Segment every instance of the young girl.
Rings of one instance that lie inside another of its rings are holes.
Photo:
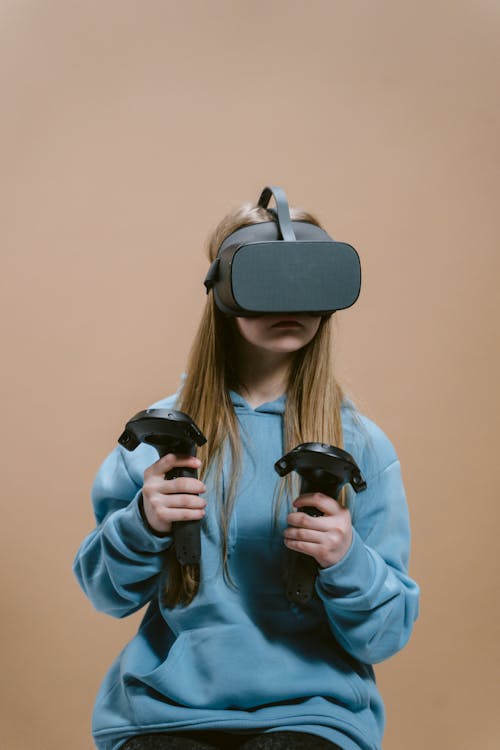
[[[331,353],[332,317],[300,313],[236,317],[222,313],[210,293],[179,390],[151,407],[180,410],[190,416],[208,439],[196,457],[169,454],[159,459],[155,447],[142,443],[131,453],[118,444],[101,465],[91,491],[97,527],[84,541],[75,559],[75,572],[82,587],[97,609],[122,618],[149,604],[138,632],[114,662],[99,691],[94,713],[93,734],[99,750],[307,749],[380,750],[385,717],[372,666],[396,653],[406,644],[418,613],[418,587],[407,573],[410,537],[408,513],[397,454],[387,436],[346,397],[334,374]],[[357,462],[368,487],[356,496],[346,484],[336,499],[318,492],[301,495],[296,474],[280,480],[273,466],[287,451],[304,442],[320,442],[346,449]],[[285,595],[288,549],[313,558],[317,566],[313,597],[304,605],[293,604]],[[209,257],[212,262],[225,238],[241,227],[277,220],[271,209],[246,204],[224,217],[209,240]],[[200,519],[202,551],[199,572],[178,564],[173,552],[172,523]],[[173,467],[199,469],[199,477],[164,478]],[[291,208],[291,220],[321,226],[313,215]],[[308,505],[323,514],[314,517],[300,510]]]

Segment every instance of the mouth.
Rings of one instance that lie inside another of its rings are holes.
[[[291,319],[283,319],[274,324],[270,327],[281,327],[292,328],[301,327],[301,325],[297,320]]]

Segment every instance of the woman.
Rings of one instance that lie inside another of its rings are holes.
[[[390,440],[372,421],[359,413],[334,376],[331,352],[332,317],[298,313],[235,318],[221,312],[210,293],[189,357],[186,374],[178,391],[151,406],[187,412],[208,438],[196,458],[169,454],[158,460],[154,447],[142,443],[132,454],[117,445],[100,467],[91,493],[98,526],[81,545],[75,561],[75,574],[96,608],[120,618],[150,604],[137,634],[116,659],[100,689],[94,713],[93,734],[99,750],[199,750],[203,748],[380,750],[385,720],[383,704],[375,683],[372,665],[393,655],[406,644],[418,613],[418,585],[408,576],[409,520],[399,461]],[[273,463],[294,446],[311,440],[345,448],[355,459],[368,485],[357,497],[344,485],[337,499],[319,493],[300,495],[296,478],[279,481]],[[284,584],[288,563],[287,548],[313,558],[317,566],[314,597],[302,607],[287,600]],[[202,520],[202,554],[200,570],[177,564],[172,545],[172,523],[184,520]],[[213,261],[224,239],[238,228],[276,220],[275,212],[246,204],[226,215],[208,240],[209,258]],[[173,467],[199,468],[199,478],[164,479]],[[292,208],[291,219],[321,226],[312,214]],[[300,511],[308,505],[323,515],[312,516]]]

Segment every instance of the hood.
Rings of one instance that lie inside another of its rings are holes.
[[[230,397],[236,412],[237,413],[256,413],[279,414],[283,414],[285,410],[286,398],[286,394],[284,393],[275,400],[261,404],[256,409],[252,408],[248,402],[238,393],[232,390],[229,390]]]

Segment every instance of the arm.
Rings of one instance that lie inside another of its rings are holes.
[[[151,600],[157,589],[159,576],[165,565],[165,552],[173,542],[171,536],[157,536],[148,529],[140,512],[141,486],[130,476],[122,446],[117,446],[104,461],[97,474],[92,489],[92,500],[98,525],[94,531],[87,536],[77,553],[73,569],[82,588],[97,610],[105,612],[115,617],[123,617],[134,612]],[[144,452],[153,450],[142,446]]]
[[[366,472],[368,489],[356,496],[356,516],[353,522],[351,546],[343,558],[333,565],[319,570],[316,582],[316,590],[323,603],[330,627],[336,639],[346,651],[362,662],[373,664],[388,658],[400,650],[407,642],[418,614],[419,588],[407,573],[410,541],[409,516],[399,462],[392,446],[382,431],[376,428],[375,438],[378,443],[376,460],[369,465],[371,469],[380,465],[383,456],[382,466],[372,477]]]
[[[117,617],[124,617],[146,604],[156,593],[160,576],[165,566],[165,551],[174,543],[171,534],[173,522],[199,520],[205,515],[206,501],[197,494],[206,490],[204,483],[193,477],[164,478],[173,468],[184,467],[199,468],[201,462],[195,456],[178,456],[170,453],[155,461],[156,451],[150,445],[141,444],[131,454],[118,445],[101,465],[92,489],[92,498],[98,526],[86,539],[78,552],[74,566],[75,573],[83,589],[97,609]]]

